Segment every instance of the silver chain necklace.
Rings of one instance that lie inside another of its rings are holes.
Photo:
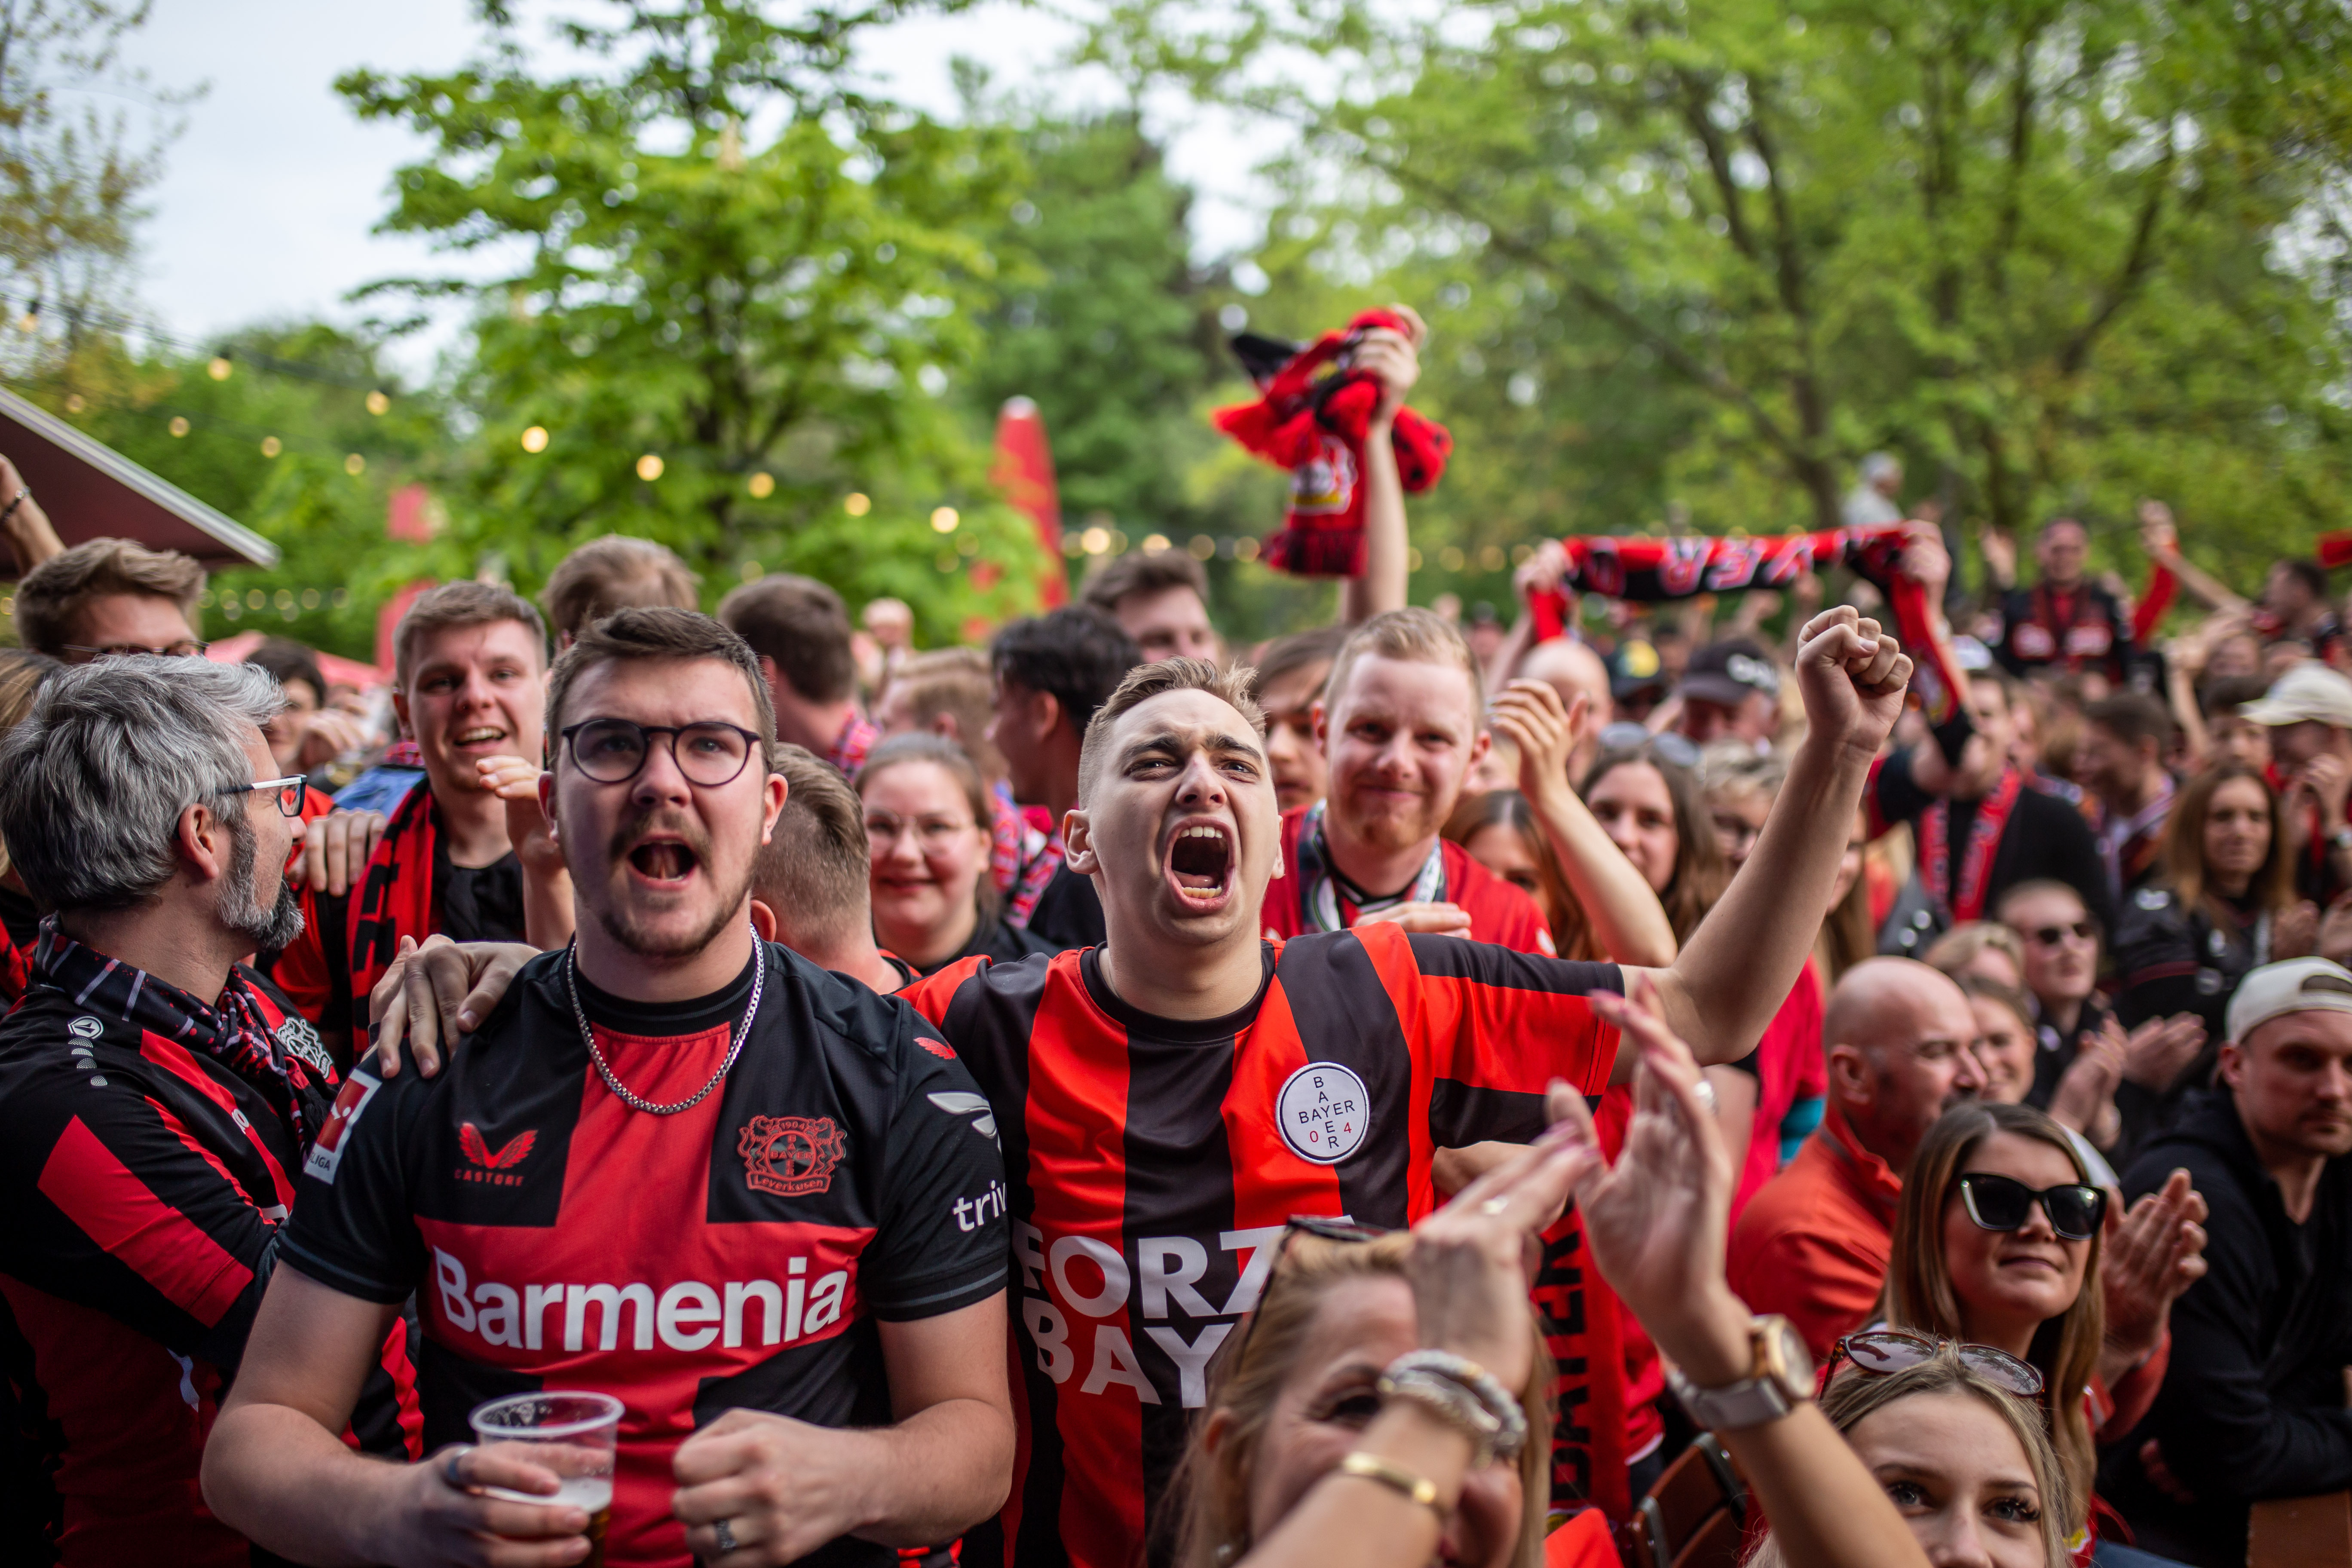
[[[764,945],[755,927],[752,931],[756,965],[750,1004],[726,1057],[711,1078],[691,1098],[667,1104],[656,1103],[637,1096],[617,1079],[599,1046],[583,1009],[577,992],[576,936],[566,951],[567,991],[573,1015],[597,1070],[609,1091],[634,1110],[664,1116],[676,1114],[692,1108],[719,1086],[736,1061],[747,1039],[761,1002],[766,965]]]

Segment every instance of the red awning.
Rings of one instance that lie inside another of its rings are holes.
[[[153,549],[181,551],[212,570],[249,565],[274,567],[280,559],[278,549],[267,540],[18,395],[0,388],[0,452],[9,457],[68,547],[99,537],[128,538]],[[14,571],[5,552],[0,552],[0,575]]]

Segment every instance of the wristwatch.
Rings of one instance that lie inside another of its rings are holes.
[[[1751,1375],[1722,1387],[1703,1389],[1694,1386],[1677,1367],[1667,1366],[1666,1382],[1694,1423],[1703,1429],[1717,1432],[1739,1430],[1769,1424],[1813,1397],[1811,1361],[1802,1339],[1783,1316],[1754,1316],[1748,1326],[1751,1352]]]

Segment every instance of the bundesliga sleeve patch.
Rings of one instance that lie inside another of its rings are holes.
[[[361,1114],[382,1087],[382,1080],[355,1067],[336,1098],[329,1118],[320,1131],[304,1165],[304,1173],[330,1185],[334,1183],[345,1143]]]
[[[1276,1103],[1276,1124],[1286,1145],[1302,1158],[1321,1164],[1335,1164],[1361,1148],[1369,1131],[1370,1095],[1362,1079],[1349,1068],[1334,1062],[1313,1062],[1295,1071],[1281,1088]]]

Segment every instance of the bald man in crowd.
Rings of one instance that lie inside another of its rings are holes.
[[[1610,671],[1605,662],[1590,645],[1566,637],[1556,637],[1535,645],[1521,660],[1517,675],[1552,685],[1570,709],[1580,693],[1590,699],[1591,710],[1579,743],[1569,762],[1570,782],[1580,781],[1600,751],[1599,732],[1615,719]]]
[[[1976,1053],[1978,1031],[1968,998],[1956,983],[1925,963],[1904,958],[1873,958],[1849,970],[1831,996],[1824,1022],[1829,1090],[1824,1121],[1790,1165],[1760,1188],[1739,1218],[1728,1245],[1730,1287],[1759,1313],[1784,1315],[1798,1328],[1817,1361],[1825,1359],[1840,1336],[1864,1326],[1885,1276],[1903,1173],[1918,1144],[1944,1111],[1981,1093],[1987,1082]]]

